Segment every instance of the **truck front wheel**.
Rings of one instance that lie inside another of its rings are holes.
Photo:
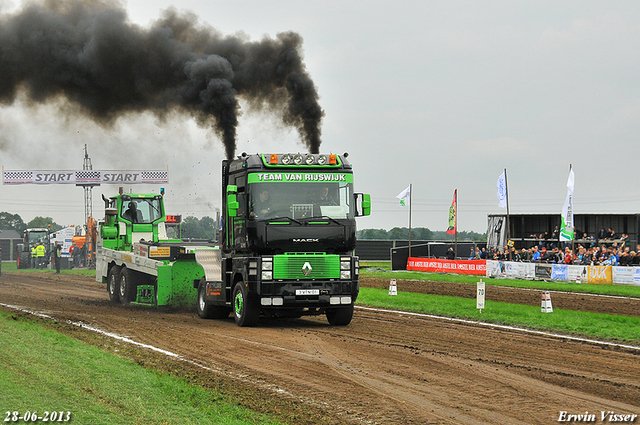
[[[243,281],[239,281],[235,286],[233,292],[233,299],[232,297],[233,304],[234,318],[237,325],[241,327],[246,327],[253,326],[257,323],[259,316],[259,307],[253,298],[249,296],[248,290]]]
[[[114,266],[109,269],[107,279],[107,288],[111,302],[115,303],[119,303],[119,291],[120,271],[120,267]]]
[[[206,319],[224,319],[229,316],[230,310],[228,307],[221,306],[209,305],[206,302],[206,293],[207,285],[204,278],[199,281],[198,289],[197,310],[199,317]]]
[[[326,310],[326,316],[328,321],[330,325],[335,326],[346,326],[351,322],[354,310],[354,305],[353,304],[343,307],[339,307],[331,309]]]

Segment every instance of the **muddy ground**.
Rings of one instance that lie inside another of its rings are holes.
[[[132,358],[142,365],[166,370],[204,386],[224,391],[234,401],[295,423],[454,424],[556,424],[561,410],[573,414],[595,413],[600,420],[600,411],[640,414],[640,350],[602,345],[516,331],[459,323],[432,318],[357,309],[350,326],[330,327],[324,317],[289,320],[264,320],[257,328],[238,328],[231,319],[212,321],[200,319],[194,311],[159,310],[110,304],[104,285],[95,283],[92,278],[65,274],[4,272],[0,278],[0,308],[18,318],[30,317],[10,305],[41,312],[56,320],[42,319],[46,325],[120,355]],[[588,295],[567,296],[552,293],[554,308],[572,308],[637,315],[638,301],[614,298],[591,302]],[[399,290],[475,297],[474,285],[439,284],[398,281]],[[67,324],[65,320],[85,323],[179,355],[179,360]],[[540,292],[499,289],[487,288],[487,299],[540,305]],[[388,287],[388,281],[362,280],[362,286]]]

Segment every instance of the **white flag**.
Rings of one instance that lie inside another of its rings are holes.
[[[574,180],[574,173],[571,168],[567,184],[567,196],[563,207],[561,219],[562,220],[560,234],[560,241],[570,241],[574,239],[574,227],[573,204]]]
[[[400,201],[400,205],[403,206],[409,206],[410,200],[410,194],[411,186],[410,186],[400,193],[400,194],[396,196]]]
[[[499,200],[499,202],[498,206],[501,207],[505,207],[507,206],[507,202],[506,197],[507,199],[506,184],[506,179],[505,172],[503,172],[499,177],[497,181],[497,196]]]

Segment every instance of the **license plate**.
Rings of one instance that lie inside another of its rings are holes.
[[[319,289],[297,289],[295,292],[296,296],[308,296],[319,295]]]

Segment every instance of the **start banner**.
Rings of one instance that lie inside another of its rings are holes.
[[[93,185],[97,186],[103,184],[169,184],[169,179],[168,170],[145,170],[123,171],[98,171],[90,170],[68,171],[17,171],[13,170],[7,171],[3,170],[2,176],[3,180],[3,184],[9,185],[24,184],[62,184]]]
[[[407,270],[412,271],[437,272],[446,273],[451,273],[486,276],[486,260],[452,260],[429,258],[421,258],[409,257],[407,264]]]

